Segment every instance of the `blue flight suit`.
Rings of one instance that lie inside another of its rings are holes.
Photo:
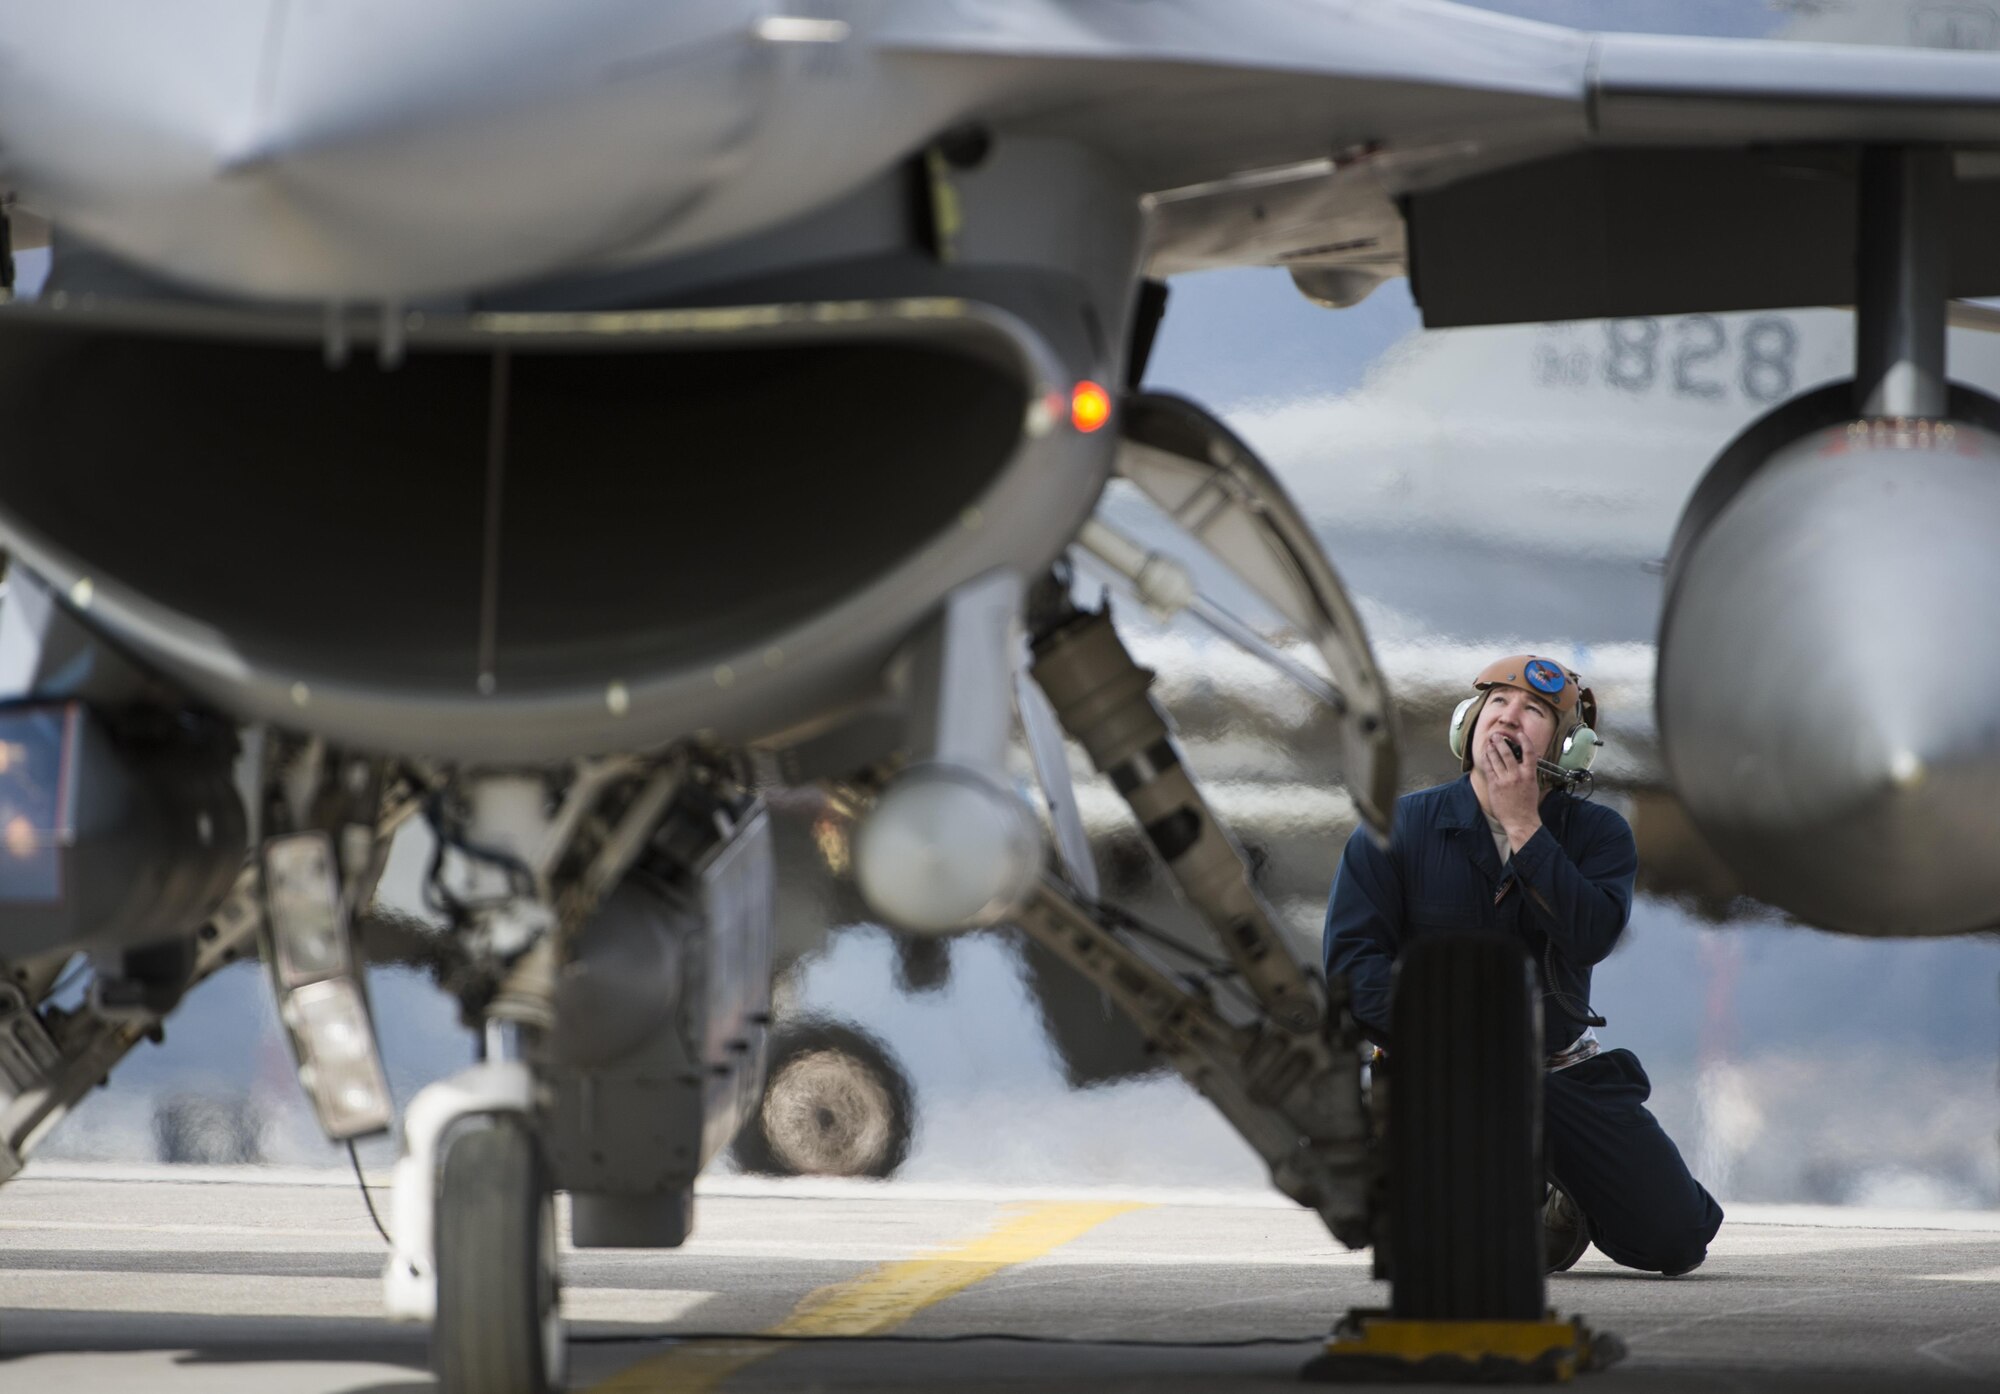
[[[1542,828],[1503,865],[1468,776],[1397,800],[1387,850],[1358,829],[1343,852],[1329,905],[1324,940],[1326,972],[1346,976],[1356,1016],[1372,1038],[1394,1049],[1390,1005],[1393,964],[1405,937],[1431,930],[1490,930],[1513,935],[1529,950],[1541,985],[1545,1047],[1552,1056],[1576,1041],[1585,1029],[1592,967],[1611,953],[1629,918],[1638,859],[1631,830],[1617,812],[1557,790],[1541,800]],[[1675,1146],[1644,1106],[1651,1085],[1633,1052],[1615,1048],[1545,1076],[1545,1138],[1549,1169],[1584,1213],[1595,1245],[1621,1265],[1675,1275],[1699,1265],[1723,1218],[1720,1206],[1691,1175]]]

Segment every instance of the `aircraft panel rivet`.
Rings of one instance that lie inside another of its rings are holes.
[[[294,705],[301,707],[308,705],[311,696],[309,686],[301,680],[293,684],[290,689],[290,697]]]
[[[94,583],[88,576],[78,579],[70,588],[69,597],[73,606],[80,610],[89,610],[94,598]]]
[[[766,649],[763,655],[763,661],[766,668],[775,670],[783,664],[785,656],[781,648],[773,646]]]
[[[731,665],[723,664],[716,667],[713,675],[717,687],[726,688],[734,684],[736,675]]]
[[[629,692],[622,682],[614,681],[607,686],[606,695],[607,708],[613,715],[622,716],[628,711],[630,703]]]

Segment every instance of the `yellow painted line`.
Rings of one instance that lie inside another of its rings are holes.
[[[879,1267],[863,1275],[816,1290],[803,1299],[788,1317],[760,1334],[761,1339],[809,1336],[865,1337],[893,1330],[921,1311],[1015,1265],[1041,1257],[1119,1215],[1147,1207],[1139,1202],[1049,1203],[1020,1208],[989,1231],[958,1244]],[[778,1352],[777,1341],[752,1338],[743,1342],[692,1342],[629,1368],[594,1387],[592,1394],[708,1394],[733,1374]]]

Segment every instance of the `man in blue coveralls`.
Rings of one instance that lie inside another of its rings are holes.
[[[1586,769],[1595,746],[1595,700],[1575,673],[1545,658],[1523,655],[1501,659],[1481,672],[1452,720],[1451,744],[1465,774],[1456,781],[1399,798],[1386,851],[1359,829],[1344,850],[1329,906],[1324,941],[1326,972],[1346,976],[1356,1017],[1375,1040],[1392,1046],[1391,974],[1401,944],[1426,930],[1484,930],[1515,935],[1536,962],[1548,1055],[1544,1109],[1547,1163],[1554,1183],[1544,1212],[1551,1272],[1569,1268],[1591,1241],[1622,1266],[1673,1276],[1698,1267],[1723,1218],[1721,1208],[1690,1173],[1674,1144],[1644,1106],[1651,1084],[1629,1049],[1601,1050],[1589,997],[1592,966],[1609,955],[1629,920],[1638,857],[1631,830],[1616,812],[1572,795],[1565,774]]]

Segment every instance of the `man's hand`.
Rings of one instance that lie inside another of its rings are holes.
[[[1512,850],[1517,851],[1542,827],[1539,811],[1541,792],[1536,762],[1523,753],[1518,756],[1503,735],[1490,733],[1477,755],[1492,813],[1505,830]]]

